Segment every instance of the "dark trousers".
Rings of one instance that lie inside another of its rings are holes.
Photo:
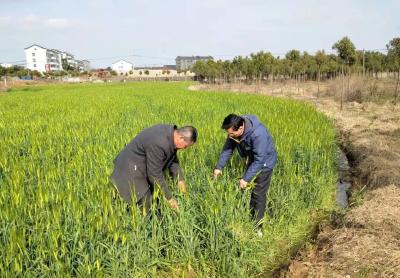
[[[129,204],[133,203],[131,197],[133,193],[134,195],[134,186],[133,184],[131,185],[127,183],[122,183],[122,186],[118,186],[114,179],[111,177],[109,180],[109,184],[113,189],[113,199],[114,199],[119,195],[123,200]],[[153,187],[149,186],[148,185],[148,190],[143,194],[142,195],[139,200],[136,200],[136,204],[140,209],[145,211],[146,213],[150,212],[151,207],[153,199]],[[142,182],[144,185],[145,179],[136,179],[136,182]]]
[[[251,194],[250,207],[252,217],[255,222],[257,226],[261,226],[261,221],[265,215],[266,207],[266,197],[269,187],[273,170],[268,169],[260,172],[257,176],[255,180],[255,186],[252,190]]]
[[[143,197],[136,202],[136,203],[141,210],[146,214],[148,214],[150,211],[153,199],[152,189],[151,191],[150,189],[142,196]]]

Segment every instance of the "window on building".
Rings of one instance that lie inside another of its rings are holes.
[[[32,65],[35,67],[36,67],[36,64]]]
[[[36,60],[37,59],[33,58],[33,62],[36,62]]]
[[[32,56],[35,56],[35,53],[32,53]]]

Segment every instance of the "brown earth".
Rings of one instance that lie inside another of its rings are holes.
[[[23,88],[33,86],[44,85],[49,83],[44,81],[30,80],[21,80],[14,78],[12,79],[8,79],[6,83],[4,83],[4,80],[0,80],[0,93],[5,93],[14,88]]]
[[[194,85],[189,88],[193,90],[202,90],[248,92],[291,98],[311,103],[333,120],[337,128],[341,146],[349,159],[352,173],[352,196],[346,213],[325,226],[321,227],[313,242],[308,243],[295,257],[289,265],[281,269],[275,276],[280,277],[400,277],[400,105],[395,106],[389,102],[379,104],[370,102],[365,103],[351,102],[345,102],[341,111],[338,94],[330,92],[334,86],[326,83],[320,86],[321,92],[316,98],[317,87],[315,83],[307,83],[300,86],[292,84],[260,85],[230,84],[220,85]]]

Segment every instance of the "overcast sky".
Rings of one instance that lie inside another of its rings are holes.
[[[292,48],[313,53],[321,48],[330,51],[333,43],[345,36],[349,36],[358,49],[384,49],[389,40],[400,35],[400,0],[338,0],[334,1],[314,0],[299,1],[239,0],[207,0],[189,1],[165,0],[161,1],[111,0],[0,0],[0,62],[25,63],[24,48],[34,44],[70,52],[78,59],[89,59],[93,67],[106,67],[121,57],[135,65],[152,65],[175,64],[174,58],[179,55],[211,55],[218,59],[230,59],[237,55],[245,55],[262,50],[281,56]]]

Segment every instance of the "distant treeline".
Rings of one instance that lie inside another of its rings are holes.
[[[211,82],[221,81],[228,82],[233,82],[243,80],[249,82],[267,80],[273,81],[286,79],[307,80],[322,80],[335,77],[342,74],[356,74],[374,76],[384,72],[391,75],[399,74],[400,66],[400,38],[393,38],[386,46],[385,53],[378,51],[370,51],[356,50],[356,48],[348,37],[345,37],[333,44],[332,48],[337,53],[333,54],[327,54],[324,50],[318,51],[313,55],[293,49],[286,53],[285,57],[276,57],[269,52],[260,51],[245,57],[239,56],[235,57],[232,61],[212,60],[196,62],[192,70],[196,75],[199,80]]]
[[[0,77],[4,76],[11,77],[27,77],[27,76],[35,78],[42,78],[66,76],[79,76],[80,72],[76,70],[60,71],[46,72],[42,73],[36,70],[30,70],[22,66],[16,65],[14,65],[10,67],[4,67],[0,66]]]
[[[35,70],[34,71],[28,70],[22,66],[14,65],[10,67],[4,67],[0,66],[0,77],[5,76],[16,76],[21,77],[26,76],[37,77],[41,77],[42,75],[41,73]]]

